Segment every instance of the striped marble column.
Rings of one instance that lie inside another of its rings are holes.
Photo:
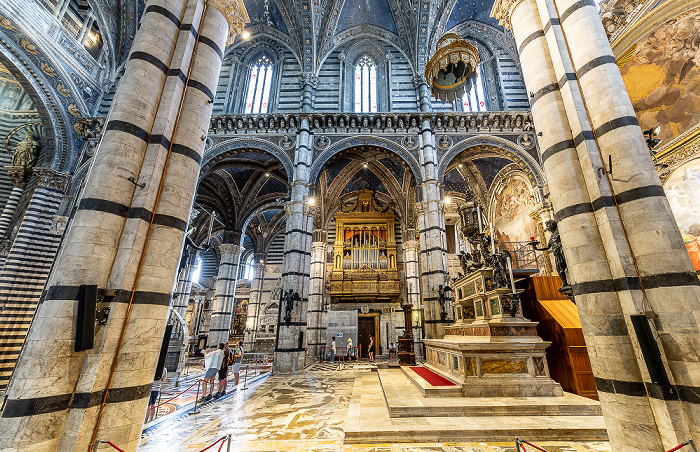
[[[10,175],[12,181],[13,187],[11,192],[0,216],[0,239],[4,239],[8,231],[8,227],[16,211],[26,183],[24,170],[17,171],[12,167],[6,167]],[[1,269],[4,262],[0,262],[0,268]]]
[[[112,440],[129,452],[137,447],[164,328],[199,169],[211,112],[212,93],[217,84],[223,51],[230,30],[238,29],[245,12],[241,3],[210,0],[206,6],[199,0],[151,0],[146,7],[118,90],[78,208],[61,249],[8,391],[8,398],[0,423],[0,430],[13,433],[0,437],[0,447],[54,450],[92,450],[95,438]],[[108,324],[97,331],[93,350],[74,351],[75,304],[80,284],[90,284],[116,291]],[[46,346],[47,336],[53,341],[49,354]]]
[[[29,199],[25,207],[22,219],[0,275],[0,392],[5,390],[12,374],[48,277],[59,246],[67,218],[62,216],[57,216],[69,178],[67,174],[61,173],[48,168],[36,168],[28,184],[25,194]]]
[[[244,338],[244,347],[246,351],[251,352],[255,349],[255,338],[258,327],[261,314],[261,307],[263,284],[265,276],[264,254],[256,254],[254,260],[254,278],[252,282],[246,322],[246,326]]]
[[[438,303],[438,285],[445,285],[448,274],[448,268],[443,207],[441,201],[441,191],[437,181],[437,155],[434,143],[434,136],[429,117],[422,121],[422,130],[418,140],[421,145],[420,157],[423,170],[423,183],[421,184],[422,202],[416,204],[416,213],[418,217],[418,228],[420,248],[421,276],[421,290],[423,302],[426,338],[440,338],[444,336],[444,325],[452,322],[448,318],[442,319],[441,314],[442,308]]]
[[[685,320],[700,312],[698,282],[670,210],[593,2],[527,0],[513,4],[496,3],[494,14],[511,22],[523,65],[523,74],[532,98],[532,110],[536,128],[543,132],[540,146],[564,249],[610,439],[615,450],[665,450],[692,435],[698,439],[700,368],[691,351],[700,333],[695,322],[688,324]],[[652,311],[665,363],[646,362],[639,335],[630,316]],[[661,369],[661,376],[650,377],[654,369]],[[608,169],[608,155],[614,164]]]
[[[240,259],[241,258],[241,246],[227,243],[218,246],[220,256],[219,269],[215,289],[215,296],[212,310],[208,341],[209,344],[214,345],[223,341],[228,340],[229,336],[232,315],[235,308],[234,299]]]
[[[196,253],[193,253],[188,260],[186,266],[179,271],[175,286],[175,292],[173,295],[172,309],[176,311],[184,318],[189,302],[190,294],[192,287],[192,275],[196,268]]]
[[[310,124],[308,116],[301,118],[295,155],[295,169],[291,192],[291,200],[284,205],[287,213],[284,258],[282,266],[282,281],[281,288],[283,292],[291,289],[299,294],[300,300],[294,302],[291,321],[288,323],[283,320],[285,308],[285,302],[280,303],[275,350],[274,365],[275,372],[288,373],[297,373],[303,371],[306,327],[306,309],[308,298],[309,274],[313,225],[313,220],[307,204],[310,191],[308,181],[312,157]]]
[[[327,249],[326,232],[321,230],[314,231],[314,240],[311,247],[311,257],[309,287],[308,295],[307,326],[307,356],[311,359],[318,359],[320,355],[321,347],[325,345],[325,340],[326,326],[322,323],[325,264]]]
[[[404,267],[407,289],[407,302],[413,305],[413,310],[421,308],[420,285],[420,276],[419,255],[420,247],[419,242],[415,239],[416,231],[413,229],[407,229],[405,237],[413,237],[403,242],[404,254]]]
[[[302,112],[307,113],[313,112],[314,106],[315,91],[318,85],[318,78],[311,74],[303,74],[300,79],[300,83],[302,91]]]

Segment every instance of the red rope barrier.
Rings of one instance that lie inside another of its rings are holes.
[[[521,439],[520,442],[522,443],[521,446],[523,449],[524,451],[525,449],[523,445],[522,447],[522,444],[526,444],[542,452],[548,452],[547,450],[533,444],[527,441]]]
[[[114,444],[112,442],[108,441],[101,440],[100,442],[103,443],[105,443],[109,445],[115,449],[120,452],[125,452],[124,450],[118,447]]]
[[[228,438],[224,436],[216,440],[216,441],[205,448],[197,452],[203,452],[211,448],[220,442],[224,441]],[[220,452],[221,448],[221,446],[219,449]],[[222,445],[223,447],[223,442]]]
[[[684,442],[673,448],[667,451],[668,452],[674,452],[690,444],[689,442]]]
[[[181,392],[177,394],[169,399],[158,404],[148,409],[156,409],[165,404],[169,402],[183,394],[200,382],[200,380],[197,380],[197,381]]]

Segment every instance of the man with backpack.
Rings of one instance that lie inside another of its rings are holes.
[[[213,396],[216,400],[226,394],[227,384],[228,368],[233,362],[233,354],[229,346],[228,341],[224,341],[224,350],[223,348],[224,355],[222,361],[221,366],[218,373],[218,390]]]
[[[234,375],[234,386],[235,386],[234,390],[237,389],[239,378],[240,368],[244,352],[242,347],[243,343],[243,339],[238,341],[238,346],[234,348],[233,353],[233,360],[232,371]]]

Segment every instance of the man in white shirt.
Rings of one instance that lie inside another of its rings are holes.
[[[347,355],[348,361],[350,361],[353,353],[353,343],[351,338],[348,338],[347,351]]]
[[[203,397],[198,401],[201,403],[205,402],[211,399],[214,386],[214,378],[218,373],[222,363],[224,355],[224,344],[222,341],[215,350],[213,346],[205,353],[204,359],[204,363],[206,371],[203,380],[203,392],[202,390]]]

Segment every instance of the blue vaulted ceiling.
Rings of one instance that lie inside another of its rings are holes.
[[[287,34],[287,28],[285,23],[275,1],[276,0],[246,0],[244,1],[250,20],[250,25],[263,24],[281,31]]]
[[[472,20],[481,22],[502,29],[498,24],[498,20],[489,16],[489,14],[493,6],[493,0],[458,0],[454,7],[446,27],[448,30],[453,27],[468,20]]]
[[[389,5],[387,0],[346,0],[341,13],[336,30],[337,33],[341,32],[354,26],[367,24],[376,26],[397,34],[397,28]]]

